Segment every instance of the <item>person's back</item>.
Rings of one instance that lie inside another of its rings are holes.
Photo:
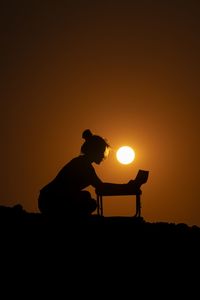
[[[91,163],[84,154],[74,158],[61,169],[53,180],[42,189],[49,192],[54,193],[54,195],[66,197],[67,195],[75,193],[82,190],[90,185],[93,185],[96,178],[96,174],[94,168]]]

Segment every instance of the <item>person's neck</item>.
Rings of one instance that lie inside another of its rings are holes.
[[[85,154],[83,155],[88,162],[93,163],[94,161],[94,159],[93,159],[89,156]]]

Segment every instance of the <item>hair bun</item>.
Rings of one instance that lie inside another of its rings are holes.
[[[84,130],[84,132],[82,134],[82,138],[86,140],[86,141],[90,139],[93,135],[91,131],[88,129]]]

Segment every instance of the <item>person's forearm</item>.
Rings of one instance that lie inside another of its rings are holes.
[[[97,193],[99,192],[101,194],[115,194],[120,193],[120,194],[126,191],[127,187],[127,184],[123,184],[109,183],[102,183],[102,185],[96,189]]]
[[[126,183],[122,184],[110,183],[102,183],[96,190],[97,194],[108,195],[125,195],[130,193],[130,194],[134,193],[138,191],[138,188],[133,184]]]

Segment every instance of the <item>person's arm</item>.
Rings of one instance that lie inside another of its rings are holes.
[[[140,187],[134,180],[130,180],[128,183],[118,184],[120,183],[115,183],[103,182],[97,177],[93,185],[97,194],[108,195],[124,195],[138,192],[140,191]]]
[[[92,183],[91,183],[92,185],[95,189],[97,194],[112,195],[117,194],[121,195],[135,192],[139,190],[139,188],[136,184],[134,180],[131,180],[127,183],[120,184],[116,183],[103,182],[97,175],[95,171],[93,169]]]
[[[102,183],[102,184],[97,186],[96,188],[96,192],[97,194],[108,195],[125,195],[131,193],[129,194],[140,192],[140,188],[133,180],[130,182],[122,184],[110,183]]]

